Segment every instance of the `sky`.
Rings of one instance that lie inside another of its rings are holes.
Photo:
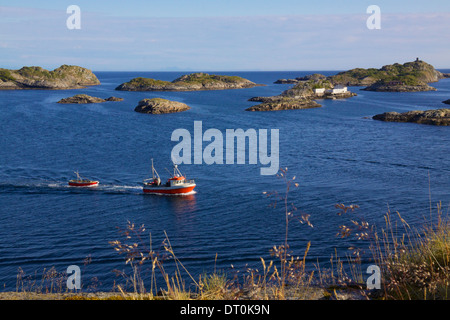
[[[63,64],[79,65],[97,71],[169,71],[173,70],[224,71],[346,70],[358,67],[378,67],[397,62],[402,63],[413,60],[417,57],[439,68],[450,68],[450,0],[409,1],[361,0],[332,0],[313,1],[291,0],[270,1],[264,0],[178,0],[116,1],[92,0],[50,1],[22,0],[8,1],[0,0],[0,68],[17,69],[23,66],[40,66],[51,70]],[[367,13],[369,5],[377,5],[380,9],[380,29],[369,29],[366,24],[374,12]],[[80,9],[80,29],[68,29],[67,20],[72,21],[72,12],[66,13],[69,5],[77,5]]]

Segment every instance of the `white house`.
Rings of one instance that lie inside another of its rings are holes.
[[[334,87],[331,91],[332,94],[338,94],[347,92],[347,88],[346,86],[338,85]]]
[[[314,89],[313,90],[316,95],[323,95],[325,92],[325,88],[316,88]]]

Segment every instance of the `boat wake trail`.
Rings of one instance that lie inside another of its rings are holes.
[[[5,193],[39,194],[64,193],[89,193],[118,194],[142,194],[142,186],[136,185],[101,184],[94,186],[78,187],[70,186],[65,182],[56,182],[52,181],[50,182],[20,182],[18,183],[14,182],[0,183],[0,193]]]

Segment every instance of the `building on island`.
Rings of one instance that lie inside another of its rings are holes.
[[[326,94],[330,95],[341,94],[345,93],[348,91],[346,86],[338,85],[331,89],[319,88],[317,88],[313,89],[314,94],[317,96],[323,96]]]
[[[336,86],[332,89],[329,90],[329,93],[334,94],[340,94],[345,93],[347,92],[347,88],[346,86],[338,85]]]
[[[314,91],[314,93],[319,96],[321,96],[325,94],[325,88],[316,88],[312,90]]]

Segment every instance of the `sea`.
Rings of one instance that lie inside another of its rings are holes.
[[[390,111],[400,112],[444,108],[442,101],[450,99],[450,78],[431,84],[438,91],[405,93],[364,92],[361,87],[348,87],[358,96],[340,100],[318,100],[322,108],[269,112],[250,112],[245,109],[258,103],[247,101],[251,97],[277,95],[294,85],[273,83],[278,79],[294,78],[317,72],[332,76],[336,71],[224,72],[218,71],[209,73],[240,76],[263,85],[245,89],[183,92],[127,92],[114,90],[118,85],[136,77],[146,77],[170,81],[188,72],[95,72],[102,85],[73,90],[22,90],[0,91],[0,291],[19,291],[24,285],[33,288],[49,277],[49,270],[65,275],[69,266],[78,266],[81,271],[82,290],[112,290],[133,272],[125,254],[115,250],[114,241],[138,246],[136,251],[159,256],[167,272],[178,270],[186,276],[186,286],[201,275],[219,271],[231,277],[262,268],[261,261],[276,260],[272,248],[288,242],[291,256],[302,258],[309,243],[309,250],[306,259],[308,267],[329,267],[337,256],[343,260],[351,254],[351,247],[368,247],[370,240],[358,240],[354,234],[342,239],[338,234],[342,225],[352,226],[351,220],[364,221],[382,230],[387,212],[395,219],[399,215],[413,228],[436,218],[439,203],[443,214],[448,214],[450,202],[450,128],[410,123],[391,123],[372,120],[373,115]],[[194,121],[201,121],[203,131],[216,128],[225,136],[227,129],[260,130],[279,130],[279,166],[283,168],[284,175],[261,175],[263,164],[246,161],[242,164],[179,163],[179,168],[188,179],[195,179],[197,186],[194,193],[183,196],[148,195],[142,192],[142,181],[151,177],[151,159],[163,181],[172,173],[171,151],[180,142],[171,140],[174,130],[185,129],[194,136]],[[189,111],[161,115],[143,114],[133,111],[141,99],[156,97],[183,102],[191,107]],[[60,99],[83,93],[100,98],[119,97],[124,101],[93,104],[57,104]],[[68,180],[75,177],[74,170],[83,176],[101,181],[97,188],[76,188],[68,186]],[[149,289],[151,278],[151,263],[147,261],[139,267]],[[358,205],[356,210],[341,214],[335,204]],[[169,245],[177,262],[163,249]],[[286,229],[286,211],[290,217]],[[368,257],[362,265],[372,263]]]

